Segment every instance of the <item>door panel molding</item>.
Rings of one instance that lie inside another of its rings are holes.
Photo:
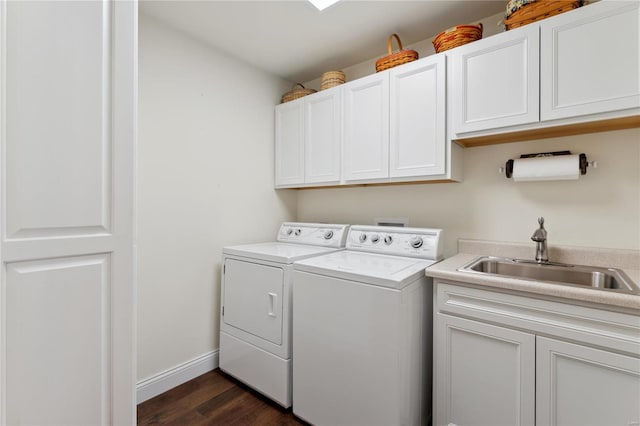
[[[0,424],[135,424],[135,178],[137,83],[137,1],[67,2],[0,2],[0,260]],[[17,381],[13,364],[27,373]],[[31,384],[38,373],[46,386]],[[48,393],[44,398],[33,396],[40,391]],[[30,333],[23,333],[22,327],[31,327]]]

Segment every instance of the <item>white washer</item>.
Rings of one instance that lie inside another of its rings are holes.
[[[344,249],[348,225],[296,223],[282,223],[276,242],[224,247],[223,252],[223,271],[221,304],[219,365],[221,370],[235,377],[285,407],[291,407],[291,293],[292,265],[295,261]]]
[[[293,412],[299,417],[315,425],[413,425],[428,424],[431,413],[432,279],[425,276],[424,270],[441,258],[441,230],[436,229],[351,226],[344,251],[299,261],[294,264],[293,327]]]

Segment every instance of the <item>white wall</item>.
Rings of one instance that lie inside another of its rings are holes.
[[[298,220],[373,224],[376,217],[407,217],[410,226],[443,228],[446,232],[445,254],[455,254],[457,238],[470,238],[500,241],[531,242],[533,255],[534,245],[529,239],[537,226],[536,217],[544,216],[550,244],[632,249],[640,249],[640,128],[619,131],[464,149],[464,181],[460,183],[431,184],[304,190],[298,194]],[[585,152],[590,160],[597,160],[598,166],[576,181],[557,181],[516,183],[496,171],[510,158],[517,158],[520,154],[561,150],[566,149],[576,153]]]
[[[138,301],[138,379],[144,379],[218,348],[219,328],[220,262],[223,245],[272,240],[281,221],[296,219],[296,192],[273,190],[273,108],[290,84],[216,52],[148,17],[141,16],[139,48]]]

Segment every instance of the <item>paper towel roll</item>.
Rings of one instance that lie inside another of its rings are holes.
[[[557,156],[538,157],[515,159],[513,167],[513,180],[518,182],[531,181],[566,180],[574,180],[578,179],[580,173],[579,164],[579,155],[555,155]]]

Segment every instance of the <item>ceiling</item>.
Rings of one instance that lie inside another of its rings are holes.
[[[260,0],[256,1],[238,0],[140,0],[140,13],[153,17],[247,63],[291,81],[304,82],[318,78],[324,71],[343,68],[387,54],[387,40],[390,34],[398,32],[405,46],[426,39],[453,25],[473,22],[505,10],[506,0],[415,0],[411,1],[391,0],[383,1],[343,0],[321,12],[305,0]]]

